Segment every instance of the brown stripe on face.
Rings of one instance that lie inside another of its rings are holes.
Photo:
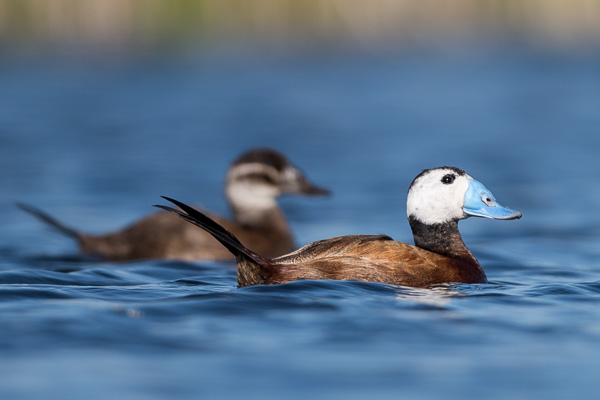
[[[267,185],[276,187],[280,185],[281,177],[281,173],[271,166],[263,164],[265,163],[253,162],[255,163],[242,163],[232,166],[229,171],[227,179],[229,185],[235,182],[247,184]]]
[[[253,173],[245,175],[239,177],[237,181],[243,181],[248,183],[257,184],[265,184],[273,186],[277,186],[278,182],[274,178],[274,177],[268,174],[264,173]]]

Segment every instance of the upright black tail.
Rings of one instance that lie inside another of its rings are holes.
[[[24,211],[29,213],[35,217],[48,224],[63,234],[72,238],[79,239],[81,235],[81,233],[71,228],[66,226],[55,219],[49,215],[38,209],[30,205],[21,202],[17,202],[16,205]]]
[[[168,197],[162,196],[161,197],[173,203],[183,210],[184,212],[172,208],[167,206],[157,205],[153,206],[176,214],[183,219],[203,229],[209,233],[224,246],[235,256],[244,255],[259,265],[264,266],[269,265],[269,259],[255,253],[244,246],[235,236],[209,217],[197,210],[183,203]]]

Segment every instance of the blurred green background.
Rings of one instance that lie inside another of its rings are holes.
[[[361,46],[406,46],[469,42],[489,39],[495,41],[518,41],[545,46],[599,45],[600,39],[600,1],[596,0],[312,0],[15,0],[0,0],[0,35],[3,48],[36,48],[41,45],[62,45],[114,49],[150,49],[234,43],[258,43],[262,45],[283,46],[313,44]]]

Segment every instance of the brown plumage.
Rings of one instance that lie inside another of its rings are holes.
[[[273,259],[260,265],[265,273],[256,274],[256,263],[244,256],[238,262],[238,283],[241,287],[256,284],[272,284],[283,283],[301,279],[357,280],[371,282],[377,282],[418,287],[423,287],[446,282],[487,283],[485,272],[473,256],[463,259],[446,257],[402,242],[394,241],[391,237],[383,235],[350,235],[328,239],[310,244],[291,254]]]
[[[233,218],[229,219],[212,214],[210,216],[236,235],[243,243],[267,256],[272,257],[287,253],[296,249],[295,240],[287,221],[275,198],[283,194],[326,195],[328,191],[312,185],[301,171],[294,167],[284,155],[272,149],[256,149],[244,153],[233,162],[227,175],[226,190],[227,199],[232,210]],[[69,228],[43,212],[31,206],[19,203],[19,207],[32,214],[67,235],[76,239],[83,254],[95,255],[107,260],[122,261],[141,259],[222,260],[232,259],[235,257],[207,233],[166,212],[154,213],[117,232],[103,235],[91,235]]]
[[[455,168],[443,167],[426,171],[417,177],[409,189],[408,216],[417,246],[395,241],[384,235],[357,235],[343,236],[319,241],[309,244],[289,254],[275,258],[264,257],[247,248],[230,232],[209,217],[187,205],[166,197],[183,211],[164,206],[155,206],[180,215],[183,219],[207,231],[235,256],[237,261],[238,283],[240,287],[259,284],[278,284],[303,279],[357,280],[420,287],[449,282],[476,283],[486,283],[487,279],[482,267],[464,244],[458,230],[458,220],[473,215],[499,219],[511,219],[520,218],[521,214],[498,205],[489,191],[462,171]],[[477,209],[477,215],[471,208],[474,202],[469,196],[476,196],[475,204],[485,200],[489,210]],[[454,197],[451,201],[456,207],[445,207],[443,195]],[[422,193],[410,193],[413,188],[417,192],[426,191],[424,199],[434,198],[432,202],[421,200]],[[421,220],[435,217],[440,221],[424,224]],[[470,180],[482,186],[470,184]],[[454,210],[459,204],[461,211]],[[424,210],[429,217],[423,216]]]

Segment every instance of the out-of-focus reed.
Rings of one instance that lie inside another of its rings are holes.
[[[600,43],[600,0],[594,0],[0,0],[0,42],[6,45],[25,43],[81,44],[92,43],[115,45],[145,44],[150,45],[178,42],[208,42],[222,40],[254,39],[269,43],[284,43],[297,40],[333,42],[368,43],[387,40],[397,43],[426,42],[439,40],[490,37],[507,37],[534,42],[555,44]]]

